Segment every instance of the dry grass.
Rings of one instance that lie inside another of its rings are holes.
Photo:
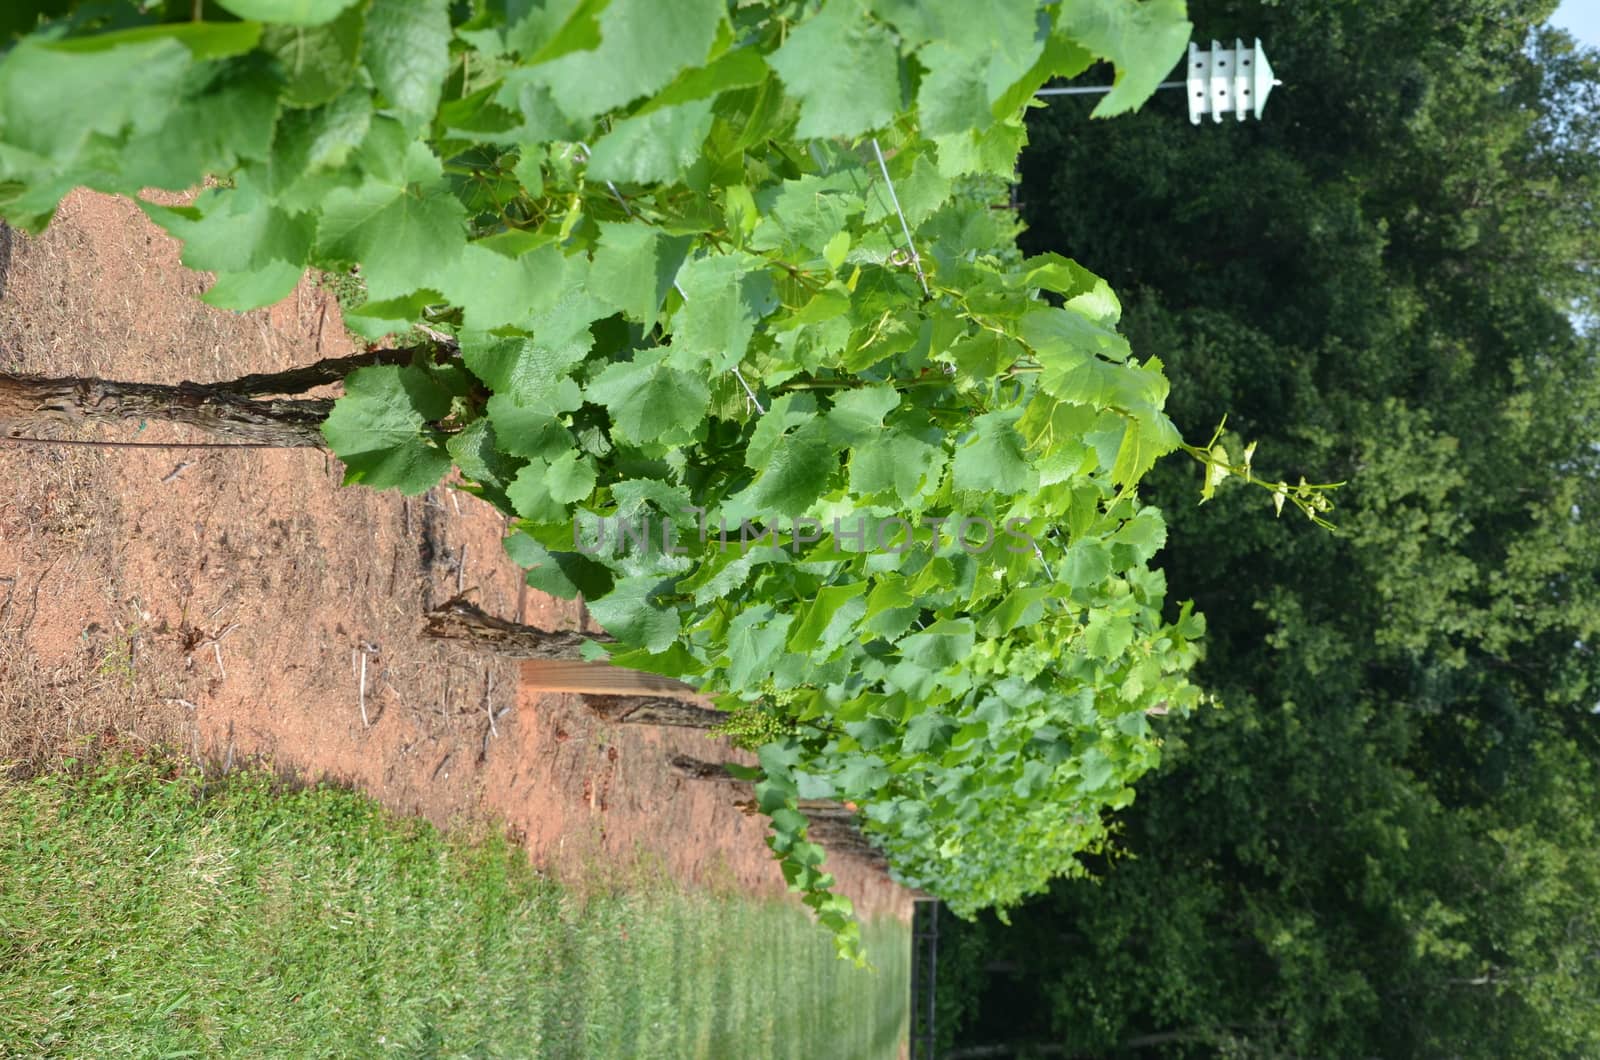
[[[139,653],[144,634],[131,630],[87,633],[79,650],[65,663],[48,668],[22,647],[21,638],[0,630],[0,770],[17,778],[30,777],[60,766],[64,759],[93,760],[110,747],[181,742],[188,727],[183,706],[168,699],[169,690],[155,667],[140,664]]]
[[[102,376],[161,381],[176,349],[182,349],[196,379],[223,378],[259,364],[262,329],[255,317],[218,313],[198,301],[210,282],[208,273],[181,273],[181,292],[173,290],[173,248],[150,241],[142,247],[118,237],[125,224],[63,224],[75,211],[75,200],[67,200],[55,225],[38,237],[15,236],[8,286],[35,296],[0,298],[0,370],[32,374]],[[150,371],[125,371],[130,363],[150,365]],[[132,218],[138,211],[129,204],[125,212]]]

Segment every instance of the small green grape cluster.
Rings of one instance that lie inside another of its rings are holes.
[[[792,720],[785,716],[781,706],[764,697],[756,702],[746,703],[730,712],[728,718],[717,727],[716,731],[727,737],[734,746],[752,751],[763,745],[793,734],[797,730]]]

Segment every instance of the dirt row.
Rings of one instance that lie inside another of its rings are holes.
[[[444,826],[495,819],[520,836],[536,863],[570,882],[592,884],[663,871],[685,885],[772,895],[785,888],[762,840],[764,829],[719,785],[683,780],[666,763],[674,752],[718,760],[738,753],[701,733],[602,723],[576,697],[527,690],[518,665],[421,636],[424,611],[463,590],[490,614],[551,628],[583,628],[578,606],[527,590],[500,546],[504,518],[474,498],[443,487],[416,498],[341,486],[341,465],[321,452],[304,450],[116,448],[0,442],[0,760],[49,761],[94,738],[176,743],[218,766],[260,757],[283,769],[357,785],[397,811],[420,814]],[[94,375],[140,381],[218,380],[354,352],[332,293],[307,280],[282,304],[242,316],[213,310],[198,302],[210,279],[181,267],[176,246],[127,201],[80,191],[69,198],[44,236],[0,238],[0,371],[53,375]],[[835,860],[841,888],[868,914],[909,917],[909,894],[864,864]],[[45,431],[53,439],[168,443],[200,440],[168,425],[132,423],[114,432]]]

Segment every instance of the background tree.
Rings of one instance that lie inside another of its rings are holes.
[[[1590,906],[1594,883],[1597,586],[1596,341],[1572,322],[1596,304],[1597,56],[1542,25],[1554,2],[1261,5],[1197,0],[1190,12],[1203,37],[1262,36],[1285,79],[1265,122],[1190,129],[1171,95],[1124,122],[1084,125],[1075,100],[1035,112],[1024,167],[1025,249],[1066,252],[1104,275],[1127,299],[1125,324],[1136,351],[1162,356],[1174,381],[1173,418],[1191,436],[1217,408],[1260,446],[1265,467],[1345,479],[1338,536],[1241,520],[1237,493],[1176,518],[1162,562],[1176,598],[1194,597],[1211,622],[1199,675],[1225,708],[1175,724],[1162,768],[1120,818],[1123,858],[1101,863],[1102,883],[1065,882],[1003,927],[991,919],[962,930],[958,948],[985,954],[949,992],[976,996],[961,1042],[1013,1042],[1040,1055],[1576,1056],[1600,1046],[1600,938]],[[1192,504],[1193,472],[1173,466],[1155,471],[1153,498],[1170,510]]]

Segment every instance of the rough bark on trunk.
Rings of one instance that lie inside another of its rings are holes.
[[[835,818],[818,818],[811,812],[806,813],[811,822],[808,832],[809,838],[835,854],[850,856],[884,870],[889,868],[887,857],[870,840],[854,822]]]
[[[403,365],[411,363],[418,351],[410,349],[383,349],[342,357],[322,359],[312,364],[277,372],[248,374],[225,382],[202,385],[234,395],[244,397],[299,394],[316,387],[338,382],[359,368],[381,365]]]
[[[332,407],[330,399],[286,399],[262,400],[240,396],[215,386],[186,382],[173,385],[114,381],[91,378],[48,378],[0,373],[0,429],[17,436],[27,426],[51,422],[76,424],[134,419],[183,423],[235,440],[290,448],[325,447],[320,428]]]
[[[723,763],[710,762],[681,754],[673,754],[668,761],[672,769],[686,779],[720,781],[734,786],[748,783],[734,777],[728,773]]]
[[[850,856],[887,872],[889,861],[858,826],[858,812],[836,801],[817,799],[800,799],[796,807],[809,819],[808,837],[835,854]],[[676,772],[688,779],[721,782],[733,787],[746,796],[734,802],[747,816],[758,812],[757,800],[749,793],[752,785],[729,774],[724,763],[709,762],[686,755],[676,754],[669,758],[669,763]]]
[[[587,695],[584,702],[600,719],[616,723],[665,725],[704,729],[714,728],[728,719],[725,712],[706,708],[674,698],[646,696]]]
[[[428,612],[424,634],[431,637],[463,641],[478,650],[508,658],[520,659],[570,660],[579,658],[583,643],[609,643],[614,639],[603,633],[592,634],[573,630],[553,631],[522,625],[493,617],[459,596]]]

